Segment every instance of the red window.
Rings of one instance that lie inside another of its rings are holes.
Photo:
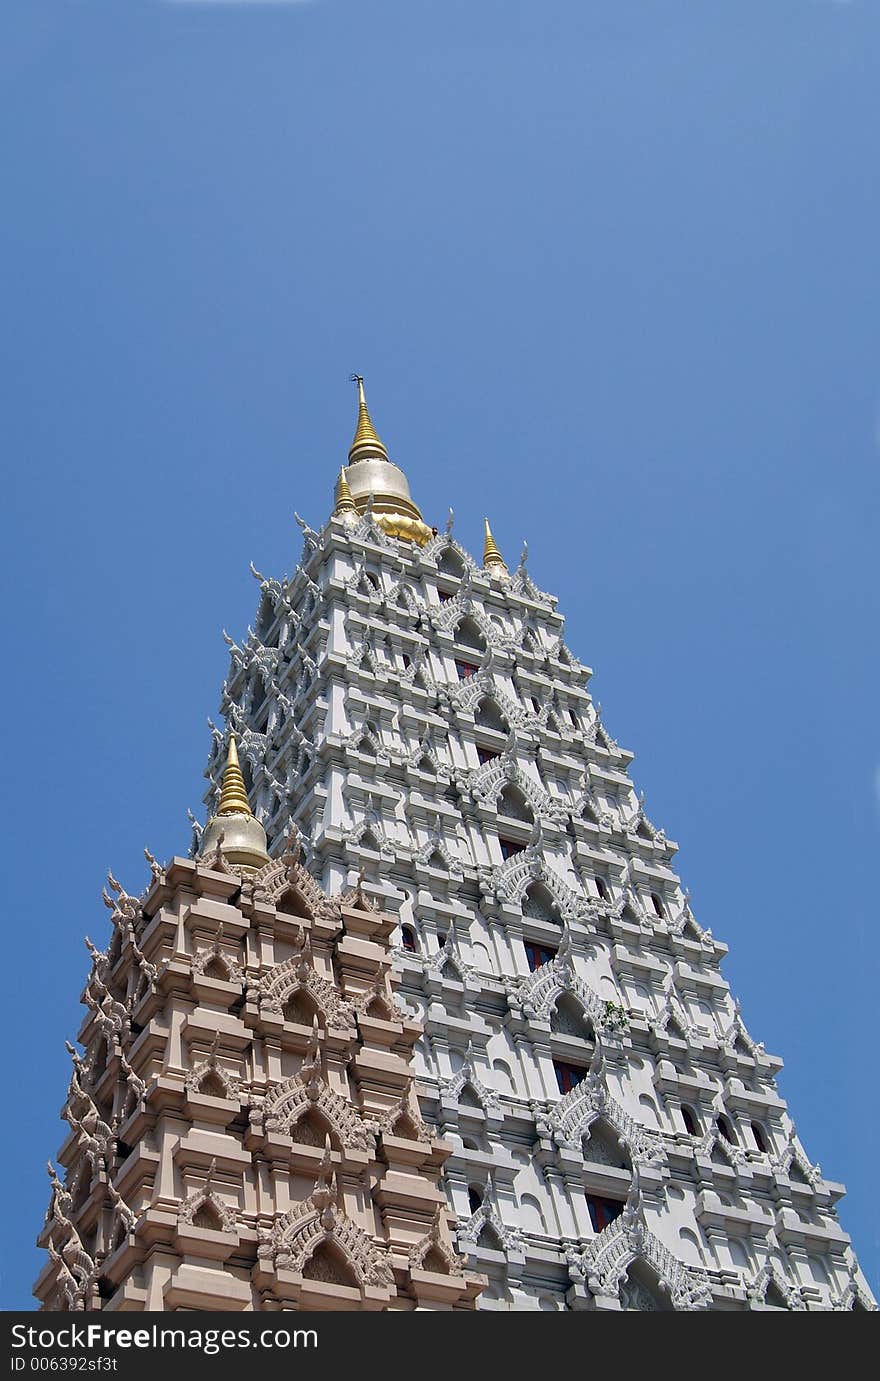
[[[553,1064],[559,1089],[562,1094],[568,1093],[582,1081],[586,1073],[584,1068],[554,1060]]]
[[[503,859],[506,860],[518,853],[524,851],[525,846],[521,843],[501,838],[499,839]]]
[[[525,942],[525,949],[530,969],[533,971],[543,965],[552,961],[556,956],[556,951],[530,942]]]
[[[417,952],[417,947],[414,933],[409,927],[403,926],[401,934],[402,946],[405,951],[412,952]]]
[[[455,664],[459,680],[468,679],[479,670],[478,666],[461,660],[456,660]]]
[[[443,603],[447,602],[452,599],[453,595],[449,592],[440,590],[438,592],[440,602]]]
[[[600,1232],[612,1222],[621,1214],[624,1205],[621,1201],[605,1199],[587,1193],[586,1199],[592,1225],[596,1233]]]
[[[479,762],[482,765],[500,756],[500,754],[496,751],[477,746],[477,751]]]

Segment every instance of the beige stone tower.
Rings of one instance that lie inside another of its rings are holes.
[[[197,859],[175,858],[164,868],[149,856],[153,881],[136,900],[110,875],[113,933],[106,953],[88,944],[93,966],[82,997],[88,1011],[79,1033],[84,1055],[69,1047],[74,1065],[63,1115],[71,1128],[59,1154],[61,1175],[50,1164],[51,1198],[40,1242],[50,1256],[34,1288],[44,1310],[471,1310],[484,1281],[465,1270],[453,1247],[438,1173],[452,1147],[433,1136],[422,1120],[413,1088],[412,1048],[423,1029],[396,1004],[388,945],[396,921],[376,909],[358,887],[331,900],[302,866],[294,840],[280,859],[269,861],[262,827],[249,808],[234,741],[230,738],[220,804]]]

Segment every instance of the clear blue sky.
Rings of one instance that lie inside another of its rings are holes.
[[[354,425],[353,369],[366,374],[374,420],[431,522],[456,509],[456,535],[476,550],[485,511],[509,560],[528,537],[533,578],[559,595],[570,646],[590,666],[610,731],[637,755],[632,772],[653,820],[681,845],[678,863],[699,921],[732,946],[725,970],[753,1035],[787,1060],[780,1081],[810,1156],[850,1188],[841,1217],[877,1290],[877,854],[880,807],[876,558],[880,453],[880,179],[880,6],[872,0],[330,0],[271,4],[162,0],[5,0],[0,25],[0,88],[5,620],[6,1102],[3,1306],[28,1308],[61,1103],[87,959],[81,936],[107,938],[100,888],[108,865],[132,892],[145,885],[144,843],[161,858],[186,849],[226,661],[220,627],[241,635],[256,607],[248,560],[269,573],[291,572],[302,548],[293,508],[320,526]]]

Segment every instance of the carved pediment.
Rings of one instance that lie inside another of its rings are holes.
[[[272,1087],[263,1101],[261,1111],[263,1124],[267,1132],[275,1131],[295,1137],[296,1124],[314,1111],[324,1122],[342,1147],[371,1151],[375,1143],[374,1133],[350,1103],[332,1089],[319,1077],[314,1075],[305,1081],[299,1076],[295,1075]]]
[[[313,1193],[309,1197],[276,1220],[271,1230],[263,1233],[258,1252],[261,1265],[301,1273],[307,1278],[348,1284],[347,1276],[352,1277],[357,1285],[393,1289],[394,1279],[391,1259],[387,1250],[379,1245],[356,1223],[345,1214],[330,1166],[328,1151]],[[309,1272],[309,1264],[318,1257],[320,1262],[319,1268]]]
[[[353,1006],[342,998],[335,986],[318,974],[305,955],[301,952],[269,970],[250,991],[255,991],[262,1007],[271,1012],[281,1013],[288,1002],[299,993],[307,994],[311,1002],[324,1017],[328,1026],[337,1029],[348,1029],[355,1025],[355,1014]]]

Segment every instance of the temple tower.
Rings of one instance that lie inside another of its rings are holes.
[[[339,1307],[523,1310],[873,1310],[876,1306],[834,1209],[844,1190],[810,1162],[774,1080],[783,1062],[754,1040],[720,970],[727,948],[696,920],[673,866],[677,845],[652,823],[628,773],[633,756],[610,735],[588,690],[591,673],[566,645],[556,598],[537,587],[523,558],[511,570],[486,520],[482,560],[427,523],[374,426],[357,376],[358,416],[347,465],[337,469],[333,513],[319,530],[298,518],[304,549],[290,579],[255,574],[260,592],[253,627],[234,643],[207,769],[209,826],[195,831],[192,857],[161,868],[141,900],[113,896],[114,934],[108,955],[94,955],[84,1030],[87,1072],[76,1068],[67,1107],[72,1130],[61,1156],[68,1182],[55,1184],[45,1238],[55,1254],[37,1289],[41,1298],[80,1297],[69,1282],[72,1222],[90,1262],[103,1251],[109,1264],[90,1285],[124,1308],[186,1297],[171,1282],[207,1271],[180,1224],[213,1194],[235,1218],[209,1279],[232,1278],[245,1308],[306,1307],[318,1285],[305,1285],[303,1246],[288,1269],[292,1225],[331,1192],[384,1283],[356,1275]],[[318,1069],[334,1098],[329,1161],[322,1134],[291,1133],[295,1112]],[[422,1186],[422,1207],[412,1217],[390,1205],[402,1175]],[[386,1189],[364,1193],[364,1164],[382,1166]],[[192,1085],[210,1069],[231,1088],[209,1095]],[[89,1149],[84,1113],[103,1127],[87,1173]],[[213,955],[232,965],[227,978],[207,975]],[[289,1000],[291,973],[315,973]],[[78,1100],[87,1076],[93,1107]]]
[[[218,806],[196,859],[173,858],[164,868],[151,858],[152,882],[137,900],[110,876],[111,941],[105,953],[88,943],[93,965],[82,997],[88,1011],[79,1035],[85,1054],[70,1046],[73,1070],[63,1113],[71,1129],[59,1155],[64,1180],[50,1163],[50,1207],[40,1240],[50,1257],[34,1289],[45,1308],[68,1310],[470,1310],[482,1283],[455,1251],[437,1172],[451,1149],[422,1122],[412,1085],[411,1050],[422,1029],[398,1004],[388,945],[395,924],[356,887],[330,900],[303,867],[294,838],[275,861],[267,855],[265,831],[250,810],[233,737],[229,738]]]

